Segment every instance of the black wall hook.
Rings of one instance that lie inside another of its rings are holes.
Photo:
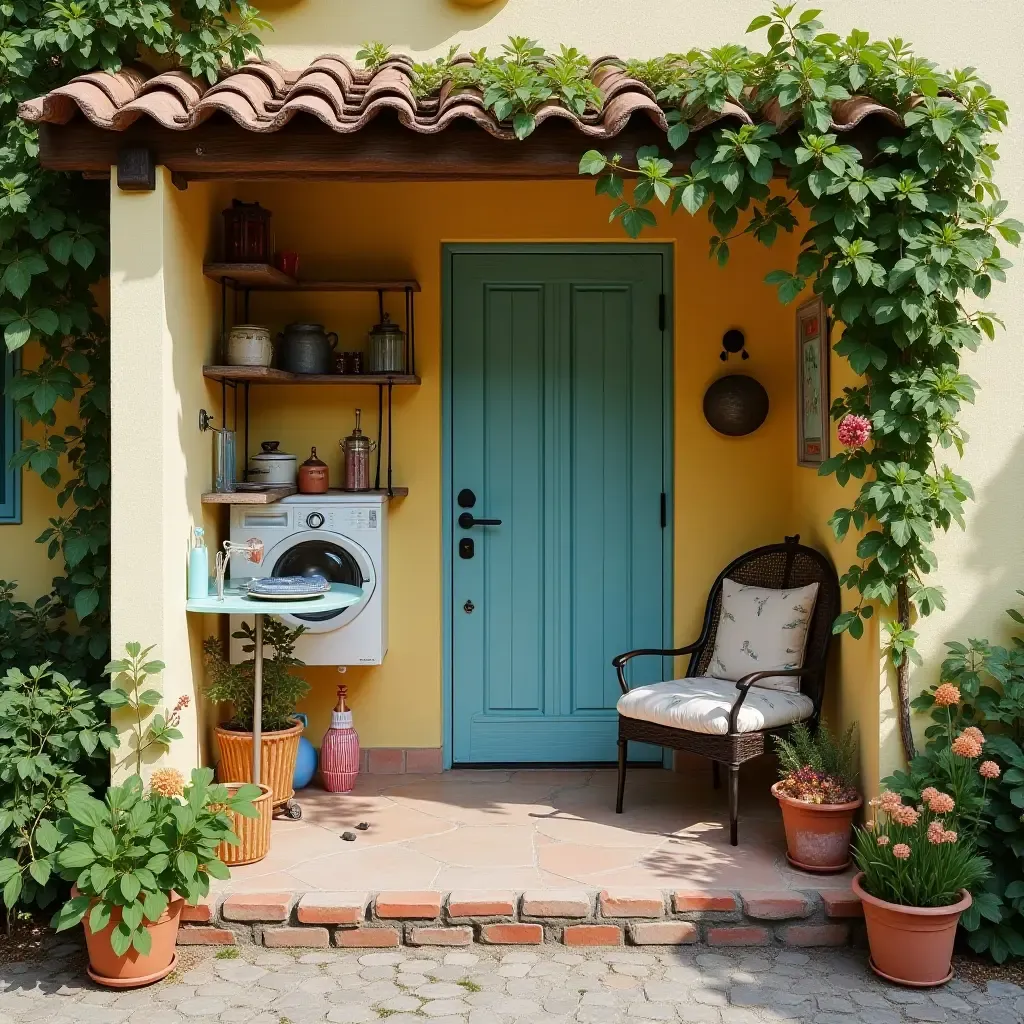
[[[723,350],[720,354],[720,359],[726,362],[731,354],[741,353],[741,358],[745,360],[749,358],[749,354],[745,348],[745,337],[742,331],[738,329],[729,329],[724,334],[722,340],[722,346]]]

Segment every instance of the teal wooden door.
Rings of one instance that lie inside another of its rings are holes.
[[[517,252],[459,251],[450,254],[450,454],[451,552],[452,751],[454,763],[612,761],[616,753],[616,700],[620,693],[610,661],[615,654],[637,647],[666,646],[666,574],[671,571],[666,514],[665,331],[662,324],[667,257],[657,251],[602,252],[596,247],[570,253],[538,249]],[[642,659],[635,682],[661,679],[660,659]],[[659,761],[658,748],[631,749],[631,756]],[[467,513],[474,519],[497,519],[501,525],[460,525]]]

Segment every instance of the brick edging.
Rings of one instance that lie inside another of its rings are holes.
[[[608,889],[596,892],[583,889],[444,893],[433,891],[228,893],[184,910],[178,945],[260,944],[267,947],[362,948],[409,946],[464,946],[473,944],[538,945],[546,942],[577,946],[664,945],[749,946],[841,946],[861,939],[861,905],[850,888],[795,890],[661,890]]]

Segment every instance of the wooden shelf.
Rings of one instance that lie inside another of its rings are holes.
[[[290,495],[297,493],[297,487],[293,485],[268,486],[264,491],[206,492],[201,497],[202,504],[247,505],[263,505],[270,504]]]
[[[420,284],[414,280],[342,281],[336,280],[304,280],[292,278],[270,264],[248,263],[210,263],[203,266],[205,276],[219,282],[224,282],[237,289],[289,291],[354,292],[420,292]]]
[[[217,381],[288,385],[330,384],[349,385],[384,385],[391,383],[398,385],[419,385],[421,381],[420,376],[413,374],[352,374],[348,375],[330,374],[298,374],[274,368],[245,366],[204,366],[203,371],[205,377]]]
[[[240,491],[227,493],[219,492],[209,492],[202,494],[202,504],[233,505],[265,505],[275,503],[283,498],[297,493],[297,486],[270,486],[260,492]],[[390,497],[395,498],[406,497],[409,493],[409,487],[394,486]],[[359,494],[376,495],[388,495],[387,488],[382,488],[359,492]]]

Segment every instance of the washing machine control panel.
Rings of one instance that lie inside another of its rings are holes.
[[[306,525],[312,529],[320,529],[325,524],[325,518],[323,514],[319,512],[311,512],[306,518]]]

